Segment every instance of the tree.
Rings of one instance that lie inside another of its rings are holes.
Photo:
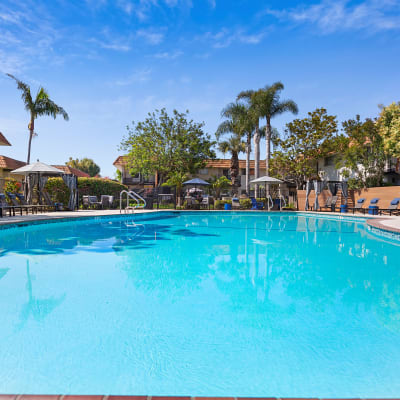
[[[100,168],[92,159],[86,158],[78,159],[74,159],[70,157],[68,162],[64,163],[67,165],[73,168],[75,168],[87,173],[92,177],[93,177],[97,176],[100,172]]]
[[[255,162],[254,171],[254,177],[259,178],[260,149],[260,136],[259,121],[261,113],[260,106],[258,99],[254,90],[247,90],[239,93],[237,97],[237,101],[244,100],[248,108],[248,112],[249,118],[253,121],[254,125],[254,131],[252,135],[254,143],[254,158]],[[255,185],[255,196],[258,197],[258,185]]]
[[[308,117],[301,119],[296,119],[286,125],[285,134],[284,139],[277,139],[278,150],[273,155],[271,172],[277,176],[286,179],[293,179],[296,183],[298,189],[308,179],[318,174],[316,166],[317,160],[326,156],[336,149],[337,143],[334,139],[335,134],[337,134],[337,121],[335,116],[328,115],[326,109],[320,108],[308,113]]]
[[[240,186],[239,173],[239,160],[238,156],[240,152],[245,152],[245,143],[241,140],[240,136],[232,135],[229,139],[219,142],[218,149],[223,153],[231,153],[230,171],[232,187],[237,190]]]
[[[221,190],[228,188],[231,186],[231,182],[228,178],[224,176],[220,176],[220,177],[215,176],[210,178],[209,182],[212,188],[215,192],[215,195],[217,199],[219,199],[221,194]]]
[[[179,207],[181,204],[181,195],[183,184],[188,178],[188,175],[184,172],[179,171],[175,171],[169,176],[168,180],[162,185],[169,186],[174,186],[176,189],[176,193],[178,205]]]
[[[207,159],[215,158],[215,153],[212,148],[215,143],[203,130],[204,123],[196,123],[192,120],[187,120],[189,112],[181,113],[174,109],[173,115],[169,116],[166,110],[162,109],[149,114],[144,121],[127,127],[128,135],[121,142],[120,149],[127,151],[127,166],[131,175],[141,174],[145,176],[156,175],[156,182],[158,186],[165,182],[171,174],[176,172],[192,174],[205,166]]]
[[[222,117],[227,118],[224,122],[219,125],[217,132],[217,137],[225,133],[229,133],[231,132],[246,139],[245,145],[246,161],[246,192],[249,193],[250,187],[250,165],[251,145],[251,141],[255,127],[255,119],[249,105],[237,102],[235,103],[231,103],[222,110],[221,115]]]
[[[66,111],[51,100],[47,91],[42,87],[40,87],[34,101],[32,97],[29,85],[19,80],[11,74],[6,74],[11,78],[15,80],[17,84],[17,88],[23,92],[21,96],[25,106],[25,108],[30,114],[30,121],[28,125],[29,133],[27,164],[30,164],[31,146],[32,139],[35,135],[34,128],[36,118],[44,115],[51,116],[55,119],[60,114],[65,120],[69,120],[69,117]]]
[[[276,82],[271,85],[267,85],[262,89],[258,90],[255,94],[255,101],[258,105],[259,113],[259,117],[266,119],[265,135],[266,145],[266,173],[269,174],[269,165],[271,153],[271,136],[272,134],[271,119],[286,112],[291,112],[294,114],[298,114],[298,108],[296,103],[292,100],[280,100],[280,92],[284,89],[284,85],[280,82]]]
[[[381,106],[381,112],[377,122],[379,134],[383,137],[384,148],[387,154],[396,158],[400,158],[400,102],[396,103],[394,102],[386,107]]]
[[[379,133],[379,127],[376,121],[368,118],[362,122],[358,114],[356,118],[343,122],[343,129],[346,135],[345,142],[346,143],[341,152],[341,156],[336,167],[342,166],[344,175],[349,178],[349,187],[354,188],[361,188],[377,186],[381,186],[383,181],[383,175],[386,158],[384,147],[384,140]]]

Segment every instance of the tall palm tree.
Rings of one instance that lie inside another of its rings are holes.
[[[27,164],[30,164],[31,147],[31,143],[34,136],[34,125],[36,117],[44,115],[51,116],[55,119],[58,115],[62,115],[65,121],[69,119],[67,112],[61,107],[54,103],[49,97],[49,95],[43,87],[40,87],[34,101],[32,97],[29,85],[19,80],[14,76],[10,74],[6,74],[11,78],[15,80],[17,84],[17,88],[23,92],[21,96],[25,106],[25,108],[30,114],[30,121],[28,125],[29,133]]]
[[[258,102],[257,92],[253,90],[247,90],[239,93],[237,97],[237,101],[244,100],[248,110],[248,114],[253,124],[253,133],[252,133],[254,144],[254,158],[255,162],[254,169],[254,177],[257,178],[259,177],[260,166],[260,141],[261,135],[259,125],[259,121],[261,113],[260,106]],[[258,197],[258,185],[255,185],[255,196]]]
[[[230,154],[231,152],[230,172],[233,191],[237,191],[240,186],[240,180],[238,179],[239,173],[239,156],[238,158],[239,153],[245,151],[245,144],[242,140],[240,136],[236,135],[233,135],[226,140],[219,142],[218,148],[221,152],[225,154],[229,152]]]
[[[272,134],[271,119],[286,112],[291,112],[294,114],[298,114],[298,105],[292,100],[280,100],[280,92],[284,89],[284,85],[280,82],[276,82],[271,85],[267,85],[262,89],[258,90],[255,94],[256,100],[254,101],[258,104],[259,117],[266,119],[265,135],[266,145],[266,173],[269,174],[269,166],[271,151],[271,136]]]
[[[246,184],[245,189],[247,193],[249,193],[250,187],[250,165],[251,145],[251,141],[255,126],[255,120],[248,104],[245,104],[237,102],[228,104],[222,111],[221,116],[228,119],[220,125],[218,134],[227,132],[231,132],[241,137],[245,137],[246,169]]]

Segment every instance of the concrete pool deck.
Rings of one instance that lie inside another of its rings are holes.
[[[2,225],[24,223],[37,221],[54,220],[66,218],[98,217],[103,216],[126,215],[133,215],[138,214],[171,211],[178,211],[173,209],[156,209],[152,210],[138,210],[133,213],[123,213],[121,214],[119,210],[86,210],[70,211],[46,212],[35,214],[8,216],[0,217],[0,226]],[[319,216],[333,216],[357,218],[369,218],[368,224],[377,228],[381,228],[386,230],[400,233],[400,216],[379,215],[377,216],[359,213],[351,214],[353,213],[343,214],[336,212],[295,211],[294,214],[298,213]],[[198,212],[249,212],[252,210],[234,210],[230,211],[218,210],[183,210],[181,211]],[[279,213],[279,211],[270,211],[270,213]],[[261,213],[263,211],[257,211]]]

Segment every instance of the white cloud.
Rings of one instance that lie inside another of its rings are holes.
[[[136,70],[138,71],[133,72],[130,76],[125,79],[121,79],[114,82],[115,85],[120,86],[128,86],[137,83],[142,83],[146,82],[150,80],[150,76],[152,71],[148,68],[149,69]]]
[[[366,0],[356,3],[358,4],[351,3],[347,0],[325,0],[311,5],[308,4],[287,10],[282,10],[266,9],[260,14],[265,15],[271,15],[282,20],[288,20],[298,24],[304,24],[309,23],[315,25],[324,33],[332,33],[337,31],[352,30],[360,30],[367,29],[369,32],[374,31],[394,30],[400,28],[400,9],[398,0]]]
[[[147,30],[141,29],[136,32],[137,37],[142,38],[149,44],[154,45],[160,44],[164,39],[164,33],[160,32],[156,32],[151,30]]]
[[[258,33],[250,34],[246,33],[243,29],[239,28],[235,30],[225,28],[220,29],[217,33],[207,32],[203,35],[195,38],[199,40],[211,42],[212,47],[217,48],[225,48],[236,42],[247,44],[256,44],[260,43],[267,33],[264,31]]]
[[[160,52],[153,55],[154,58],[163,59],[175,59],[179,57],[183,54],[183,52],[179,50],[177,50],[173,52]]]

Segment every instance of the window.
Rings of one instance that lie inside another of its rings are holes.
[[[223,175],[229,179],[230,179],[230,170],[228,169],[223,169]]]
[[[246,175],[246,169],[241,169],[241,175]]]
[[[200,169],[199,172],[200,175],[207,175],[208,173],[208,169],[206,168],[202,169]]]
[[[324,162],[324,166],[332,166],[334,165],[335,157],[333,156],[327,156],[329,157],[325,157]]]

